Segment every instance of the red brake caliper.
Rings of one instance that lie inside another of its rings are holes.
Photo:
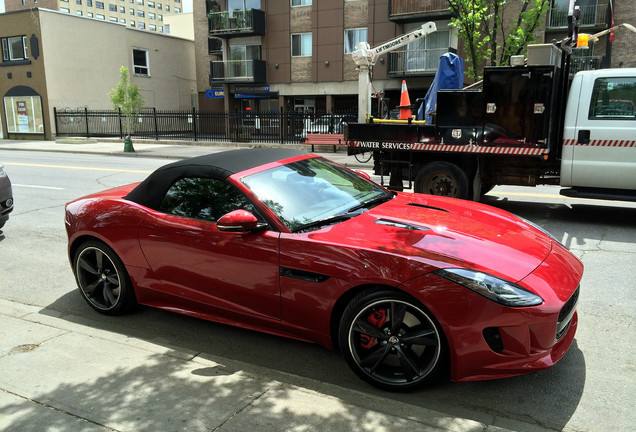
[[[379,309],[372,312],[367,318],[370,323],[379,328],[381,328],[385,324],[386,320],[387,313],[387,309]],[[363,348],[367,349],[371,347],[375,342],[376,338],[365,334],[360,334],[360,344]]]

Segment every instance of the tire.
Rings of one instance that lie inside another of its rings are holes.
[[[397,391],[410,390],[437,379],[446,363],[446,351],[443,333],[433,317],[421,304],[409,296],[397,291],[382,290],[364,292],[354,297],[344,311],[339,328],[339,341],[341,350],[348,364],[358,376],[372,385],[386,390]]]
[[[415,178],[414,187],[415,192],[419,193],[465,199],[470,199],[468,178],[465,172],[455,164],[447,162],[433,162],[424,166],[418,173]]]
[[[363,152],[361,153],[357,153],[354,155],[356,160],[361,163],[366,163],[370,161],[373,155],[373,152]]]
[[[92,308],[101,313],[109,315],[120,315],[129,312],[136,304],[136,299],[130,278],[122,261],[112,249],[100,241],[90,240],[80,245],[73,257],[73,268],[78,286],[82,296]]]

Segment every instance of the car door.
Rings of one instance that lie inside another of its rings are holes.
[[[149,211],[141,224],[139,231],[140,245],[156,279],[161,280],[164,291],[168,294],[187,298],[233,311],[279,319],[280,315],[279,258],[279,233],[269,230],[254,232],[224,232],[217,228],[216,220],[229,211],[243,208],[258,216],[257,211],[247,197],[227,181],[197,177],[186,177],[178,180],[169,188],[158,211]]]
[[[592,85],[581,87],[581,101],[589,101],[589,110],[579,108],[574,139],[572,166],[572,185],[582,187],[625,189],[636,189],[636,76],[628,76],[621,72],[621,76],[605,77],[597,77]],[[586,103],[580,105],[586,108]]]

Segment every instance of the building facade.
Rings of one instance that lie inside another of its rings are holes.
[[[129,27],[161,33],[168,33],[169,29],[164,24],[165,17],[182,13],[183,9],[181,0],[164,0],[160,1],[138,0],[106,0],[102,1],[88,0],[5,0],[5,12],[24,10],[32,8],[42,8],[59,11],[63,13],[123,24]]]
[[[3,52],[0,68],[0,96],[3,100],[0,109],[0,135],[5,138],[51,139],[55,134],[53,109],[63,110],[94,109],[113,109],[108,92],[118,84],[121,65],[127,67],[131,75],[131,82],[137,84],[148,106],[160,109],[190,109],[196,100],[196,79],[193,41],[130,28],[123,25],[44,9],[31,9],[0,14],[0,36]],[[100,41],[102,49],[96,49],[96,41]]]
[[[197,88],[199,92],[199,105],[201,109],[233,111],[248,108],[267,111],[286,111],[323,112],[357,110],[358,72],[350,54],[357,42],[368,41],[372,47],[414,29],[434,17],[439,31],[433,36],[383,57],[373,70],[373,83],[377,94],[399,100],[402,79],[408,77],[411,97],[423,96],[433,79],[439,57],[451,47],[457,48],[458,42],[453,30],[449,27],[450,17],[441,0],[434,0],[440,5],[431,16],[410,15],[404,18],[400,12],[387,14],[391,2],[384,0],[369,1],[365,0],[288,0],[278,1],[256,0],[220,0],[194,3],[195,48],[197,55]]]
[[[463,57],[462,43],[451,26],[447,0],[207,0],[194,2],[193,14],[197,68],[198,107],[205,110],[228,111],[251,109],[270,111],[326,112],[356,109],[358,72],[349,54],[357,42],[366,41],[373,47],[414,29],[429,21],[434,21],[439,31],[382,57],[373,69],[373,94],[390,99],[391,107],[399,103],[401,81],[406,78],[411,101],[424,96],[433,79],[440,55],[453,48]],[[606,37],[587,49],[574,52],[579,67],[636,67],[635,35],[627,30],[618,30],[613,43]],[[581,32],[593,33],[609,28],[613,9],[614,23],[636,23],[636,8],[630,7],[631,0],[578,0],[581,7]],[[551,7],[545,18],[545,24],[534,34],[538,43],[562,39],[567,33],[567,14],[568,0],[551,0]],[[520,2],[510,2],[503,13],[511,22],[519,16]]]

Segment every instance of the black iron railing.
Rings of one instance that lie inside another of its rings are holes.
[[[303,142],[306,133],[342,133],[342,124],[346,121],[355,121],[357,114],[353,112],[337,113],[309,113],[291,112],[285,113],[246,111],[228,113],[222,112],[205,112],[194,110],[168,110],[144,109],[135,116],[134,129],[131,133],[132,137],[157,140],[176,140],[230,142],[269,142],[285,144]],[[71,109],[54,109],[54,118],[57,137],[108,137],[124,139],[126,133],[121,112],[110,110],[91,110],[87,108]]]

